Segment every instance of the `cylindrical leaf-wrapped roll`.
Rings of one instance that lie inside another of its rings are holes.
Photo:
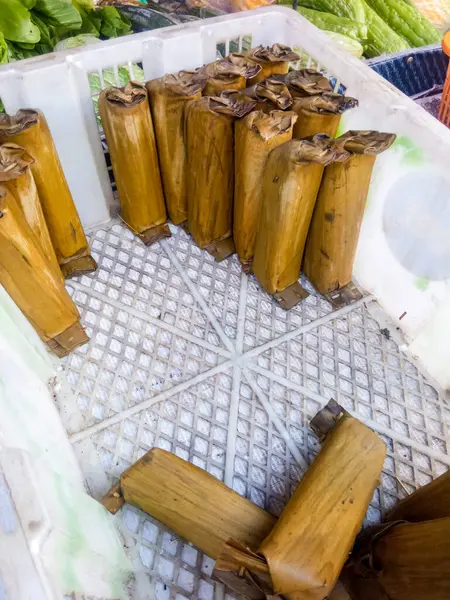
[[[120,203],[122,218],[132,231],[136,233],[144,243],[150,244],[170,235],[167,219],[162,186],[154,131],[146,89],[144,85],[131,81],[123,88],[109,88],[101,92],[99,100],[99,109],[108,146]]]
[[[203,90],[203,96],[219,96],[223,91],[230,90],[240,90],[245,88],[247,84],[247,80],[250,79],[260,71],[261,67],[243,54],[233,53],[226,57],[208,65],[204,66],[201,70],[201,74],[206,77],[206,84]]]
[[[377,435],[361,422],[345,413],[328,434],[320,452],[304,476],[271,532],[258,551],[267,559],[275,594],[291,599],[323,600],[330,594],[335,585],[361,526],[379,479],[386,454],[385,444]]]
[[[97,266],[91,255],[87,240],[63,172],[55,146],[48,126],[44,116],[39,110],[19,110],[15,116],[0,115],[0,142],[4,143],[9,142],[15,143],[25,148],[36,161],[30,166],[34,178],[54,249],[63,274],[66,278],[94,271]]]
[[[273,75],[277,75],[286,74],[289,69],[289,63],[295,61],[299,60],[300,56],[296,53],[288,46],[280,44],[275,44],[270,47],[259,46],[249,51],[247,55],[249,58],[261,67],[260,71],[252,77],[249,78],[249,84],[252,85],[258,82],[266,79]]]
[[[0,182],[17,200],[24,214],[25,219],[39,242],[45,256],[58,276],[63,278],[52,243],[30,166],[34,163],[34,159],[29,155],[25,149],[15,144],[8,143],[0,145]]]
[[[440,518],[421,522],[410,523],[402,521],[386,522],[363,531],[358,538],[350,558],[342,575],[343,581],[353,600],[447,600],[450,596],[450,518]]]
[[[188,159],[188,230],[199,247],[208,250],[218,261],[235,252],[232,240],[234,171],[234,121],[246,115],[254,108],[255,102],[237,91],[223,92],[220,97],[206,97],[188,104],[186,116]]]
[[[235,122],[235,182],[233,235],[237,253],[244,270],[249,272],[253,256],[256,236],[261,209],[262,195],[262,181],[268,156],[271,150],[291,140],[293,127],[297,117],[295,113],[289,112],[273,111],[268,114],[258,111],[254,111],[242,119]]]
[[[257,103],[255,109],[268,113],[274,110],[287,110],[292,104],[293,100],[286,84],[285,83],[274,78],[269,78],[241,91],[242,93],[254,99]]]
[[[388,149],[395,140],[396,135],[367,131],[350,131],[336,140],[348,153],[348,159],[344,162],[330,164],[325,170],[309,231],[305,250],[303,271],[320,293],[325,294],[344,287],[351,282],[353,263],[373,168],[377,155]]]
[[[148,82],[147,86],[154,124],[165,199],[168,215],[172,222],[177,225],[187,221],[187,191],[186,174],[187,158],[185,134],[185,110],[187,103],[191,100],[200,99],[205,80],[199,77],[198,71],[181,71],[176,74],[170,75]]]
[[[269,155],[264,172],[261,212],[256,239],[252,269],[264,289],[270,294],[275,294],[284,308],[290,308],[305,296],[298,281],[305,242],[324,168],[328,164],[343,157],[345,153],[335,144],[331,144],[328,136],[317,135],[311,140],[293,140],[275,149]],[[291,285],[294,293],[291,300]]]
[[[358,101],[353,98],[344,96],[340,94],[328,93],[322,93],[324,94],[301,98],[295,98],[291,108],[299,116],[294,129],[294,138],[299,139],[309,137],[318,133],[323,133],[331,137],[336,135],[340,122],[342,114],[348,110],[358,106]]]
[[[4,186],[0,191],[0,283],[34,327],[40,336],[59,356],[63,356],[78,346],[87,342],[88,338],[79,322],[79,314],[64,286],[64,282],[51,265],[45,256],[37,239],[26,221],[23,212],[14,196]]]

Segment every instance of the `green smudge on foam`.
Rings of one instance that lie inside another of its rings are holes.
[[[417,289],[421,291],[425,291],[428,288],[429,284],[429,280],[424,278],[419,278],[415,281],[415,285]]]
[[[403,136],[399,136],[394,143],[392,147],[401,149],[404,155],[403,158],[403,164],[414,166],[420,165],[424,162],[423,153],[422,149],[413,142],[409,137]]]

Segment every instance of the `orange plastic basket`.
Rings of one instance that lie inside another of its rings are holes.
[[[448,68],[445,82],[438,116],[439,120],[448,127],[450,127],[450,63]],[[444,35],[442,43],[442,48],[446,55],[450,57],[450,31]]]

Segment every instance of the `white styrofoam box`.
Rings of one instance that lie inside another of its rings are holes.
[[[101,70],[141,62],[147,79],[185,68],[193,68],[215,59],[217,44],[223,44],[228,51],[233,40],[241,48],[243,37],[251,36],[252,46],[281,42],[295,47],[311,57],[311,62],[347,86],[347,94],[359,98],[360,107],[344,115],[343,128],[375,129],[398,133],[398,140],[394,148],[379,159],[375,169],[354,269],[354,279],[376,298],[405,335],[407,343],[425,367],[443,387],[450,388],[450,375],[443,366],[450,360],[450,348],[438,329],[444,313],[446,319],[449,296],[450,260],[446,232],[450,224],[448,189],[450,182],[447,165],[450,146],[450,131],[358,59],[352,57],[306,20],[290,9],[276,6],[148,32],[2,67],[0,71],[0,95],[7,110],[13,112],[21,107],[38,107],[46,114],[76,203],[85,227],[107,220],[113,198],[92,103],[88,74],[94,72],[101,74]]]
[[[27,321],[0,286],[0,599],[6,600],[61,600],[63,594],[75,592],[112,599],[127,598],[123,585],[129,574],[130,567],[110,517],[102,506],[88,496],[78,464],[58,413],[48,384],[55,376],[54,366],[45,348]]]

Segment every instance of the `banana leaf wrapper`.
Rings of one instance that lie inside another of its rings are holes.
[[[46,257],[57,275],[62,278],[62,275],[44,215],[33,176],[30,168],[34,161],[24,148],[12,143],[0,145],[0,181],[6,190],[14,196],[22,210],[26,221],[36,237]]]
[[[148,82],[146,86],[149,98],[155,130],[165,200],[168,216],[174,224],[179,225],[187,220],[187,155],[185,135],[185,109],[188,102],[200,98],[205,81],[198,77],[198,71],[181,71],[176,74],[170,75]]]
[[[155,136],[146,89],[144,85],[131,81],[123,88],[109,88],[101,92],[99,100],[99,109],[108,146],[120,203],[122,218],[132,231],[146,244],[152,244],[164,237],[170,236],[162,187]]]
[[[296,53],[288,46],[281,44],[275,44],[270,47],[259,46],[249,51],[247,55],[253,62],[261,67],[261,70],[253,76],[249,78],[249,85],[253,85],[274,75],[280,75],[288,73],[289,67],[289,63],[300,59],[300,56]]]
[[[292,70],[284,76],[279,77],[287,86],[290,92],[293,97],[304,97],[321,95],[324,93],[332,93],[333,89],[329,79],[320,72],[313,69],[302,69],[300,70]]]
[[[219,261],[234,252],[234,246],[232,242],[233,224],[234,168],[234,122],[248,114],[256,106],[254,101],[236,91],[223,92],[220,97],[203,98],[190,103],[187,108],[186,119],[187,127],[188,169],[188,223],[189,231],[198,246],[207,250]]]
[[[0,283],[36,330],[44,342],[59,356],[64,356],[78,346],[87,342],[88,338],[79,322],[79,314],[64,286],[64,282],[46,257],[37,238],[26,221],[25,216],[15,197],[5,188],[0,185]]]
[[[109,509],[115,493],[121,497],[121,503],[128,502],[142,509],[214,559],[218,557],[225,543],[231,538],[239,540],[242,544],[257,547],[271,530],[276,519],[248,500],[233,491],[204,470],[197,467],[164,450],[154,448],[122,474],[118,491],[112,493],[108,499],[104,499],[104,503]]]
[[[359,536],[349,561],[343,572],[343,581],[353,600],[447,600],[450,596],[450,517],[422,522],[412,523],[397,521],[384,523],[365,531]]]
[[[263,182],[261,213],[257,232],[252,270],[267,293],[276,295],[283,307],[290,308],[302,298],[301,288],[297,294],[298,280],[305,242],[325,165],[341,159],[347,155],[338,145],[332,144],[327,136],[318,135],[310,140],[292,140],[275,149],[270,153],[266,164]],[[293,300],[289,299],[290,289],[294,285]]]
[[[400,501],[389,514],[386,520],[391,521],[403,520],[411,522],[425,521],[450,517],[450,471],[448,471],[428,484],[418,489],[414,493]]]
[[[63,275],[67,278],[94,271],[97,267],[95,260],[91,256],[87,240],[67,183],[48,125],[44,116],[40,111],[27,109],[17,111],[13,117],[6,114],[0,115],[0,143],[14,143],[25,148],[35,160],[31,168],[54,249]]]
[[[286,84],[274,78],[269,78],[241,91],[244,94],[256,101],[255,110],[260,110],[267,113],[273,110],[285,110],[289,109],[293,102],[292,97]]]
[[[342,114],[347,111],[358,106],[358,101],[353,98],[344,96],[340,94],[328,93],[324,93],[319,95],[301,98],[295,98],[291,108],[299,116],[294,129],[294,138],[299,139],[309,137],[318,133],[322,133],[334,138],[339,126]]]
[[[369,131],[350,131],[336,140],[348,153],[348,159],[343,162],[330,164],[325,170],[309,231],[305,251],[303,271],[320,293],[326,294],[344,287],[351,283],[353,264],[362,220],[376,156],[389,148],[395,140],[396,135]]]
[[[266,163],[270,152],[275,148],[291,140],[293,128],[297,117],[293,112],[272,111],[268,114],[258,111],[252,111],[248,116],[235,122],[235,180],[233,234],[237,254],[245,272],[249,272],[253,257],[256,237],[262,202],[262,189],[261,182],[264,176]]]
[[[386,453],[385,444],[377,435],[359,421],[348,414],[338,405],[332,401],[314,418],[323,429],[322,413],[326,413],[331,405],[339,409],[337,414],[325,422],[326,437],[322,449],[298,486],[274,527],[257,551],[229,539],[216,563],[216,573],[231,571],[241,576],[256,589],[263,593],[262,598],[284,598],[288,600],[322,600],[330,595],[335,585],[362,523],[380,476]]]
[[[247,80],[250,79],[260,71],[261,67],[243,54],[235,53],[231,53],[230,55],[206,66],[201,69],[201,75],[206,78],[206,84],[203,90],[203,96],[219,96],[223,91],[232,90],[241,90],[245,88],[247,84]]]

